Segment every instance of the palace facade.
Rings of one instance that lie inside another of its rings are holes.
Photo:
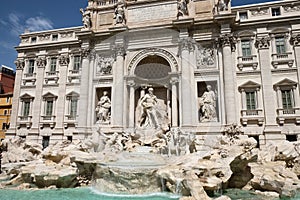
[[[296,0],[285,0],[268,3],[231,7],[230,3],[220,0],[196,0],[192,1],[180,0],[89,0],[87,8],[81,9],[83,26],[22,34],[20,45],[16,48],[18,55],[16,62],[16,77],[10,129],[6,132],[8,138],[18,136],[31,140],[39,141],[45,146],[59,140],[83,139],[100,127],[103,132],[126,132],[145,131],[160,128],[165,129],[178,127],[184,131],[194,132],[200,144],[211,136],[221,134],[228,125],[233,124],[239,125],[244,134],[252,136],[263,146],[270,141],[283,140],[296,141],[300,134],[300,103],[299,92],[300,70],[300,2]],[[152,110],[151,103],[156,103],[157,114]]]

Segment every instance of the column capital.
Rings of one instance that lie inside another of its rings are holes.
[[[129,80],[128,82],[127,80],[127,85],[130,87],[134,87],[136,84],[134,80]]]
[[[179,81],[178,77],[172,77],[170,80],[170,84],[173,85],[177,84]]]
[[[270,42],[271,38],[267,36],[265,37],[263,37],[257,38],[255,44],[256,48],[261,49],[268,49],[270,46]]]
[[[47,65],[47,61],[46,57],[42,56],[44,57],[38,57],[36,61],[37,67],[42,68],[43,68]]]
[[[69,64],[70,61],[69,56],[69,55],[65,54],[67,55],[60,55],[59,58],[59,63],[61,66],[65,66]]]
[[[85,47],[87,48],[82,48],[81,51],[81,56],[84,58],[88,58],[90,54],[91,50],[91,48],[89,47]]]
[[[179,46],[180,52],[186,50],[190,52],[194,51],[195,49],[195,43],[192,38],[188,37],[187,38],[183,38],[179,39]]]
[[[218,47],[224,47],[229,46],[231,47],[231,51],[234,52],[235,52],[236,48],[237,37],[232,34],[229,34],[225,33],[227,34],[222,34],[217,38],[216,39],[216,43]]]
[[[120,57],[118,56],[123,57],[127,54],[126,53],[125,48],[123,44],[117,44],[115,45],[114,45],[112,49],[113,49],[115,56],[115,58]]]
[[[25,66],[25,62],[24,59],[18,59],[14,62],[16,66],[17,71],[18,70],[23,70]]]
[[[292,45],[296,46],[300,46],[300,34],[293,34],[291,37],[290,41]]]

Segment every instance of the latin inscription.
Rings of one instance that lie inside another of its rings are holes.
[[[176,18],[177,12],[177,5],[173,3],[174,4],[151,5],[153,6],[143,7],[134,8],[129,10],[128,11],[128,22],[141,22],[146,21],[159,20],[169,18]]]

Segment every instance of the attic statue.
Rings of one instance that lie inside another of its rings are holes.
[[[84,29],[88,29],[91,28],[91,16],[90,11],[85,10],[85,12],[81,7],[80,11],[82,15],[82,20],[84,28]]]

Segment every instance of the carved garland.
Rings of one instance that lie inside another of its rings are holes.
[[[45,57],[41,57],[37,58],[36,62],[37,66],[42,68],[46,66],[47,62]]]
[[[292,35],[290,40],[292,45],[297,46],[299,46],[300,44],[300,34],[294,34],[296,35]]]
[[[70,61],[69,56],[67,55],[61,55],[59,58],[59,63],[61,66],[68,65]]]
[[[263,48],[269,48],[270,44],[270,39],[271,41],[270,37],[263,37],[261,38],[257,38],[255,44],[256,48],[260,49]]]
[[[166,56],[173,65],[177,71],[178,69],[178,64],[175,58],[172,54],[167,51],[163,49],[152,48],[148,48],[139,52],[131,61],[128,67],[128,74],[129,72],[129,75],[131,70],[138,60],[146,54],[151,53],[153,55],[161,53],[162,54]]]

